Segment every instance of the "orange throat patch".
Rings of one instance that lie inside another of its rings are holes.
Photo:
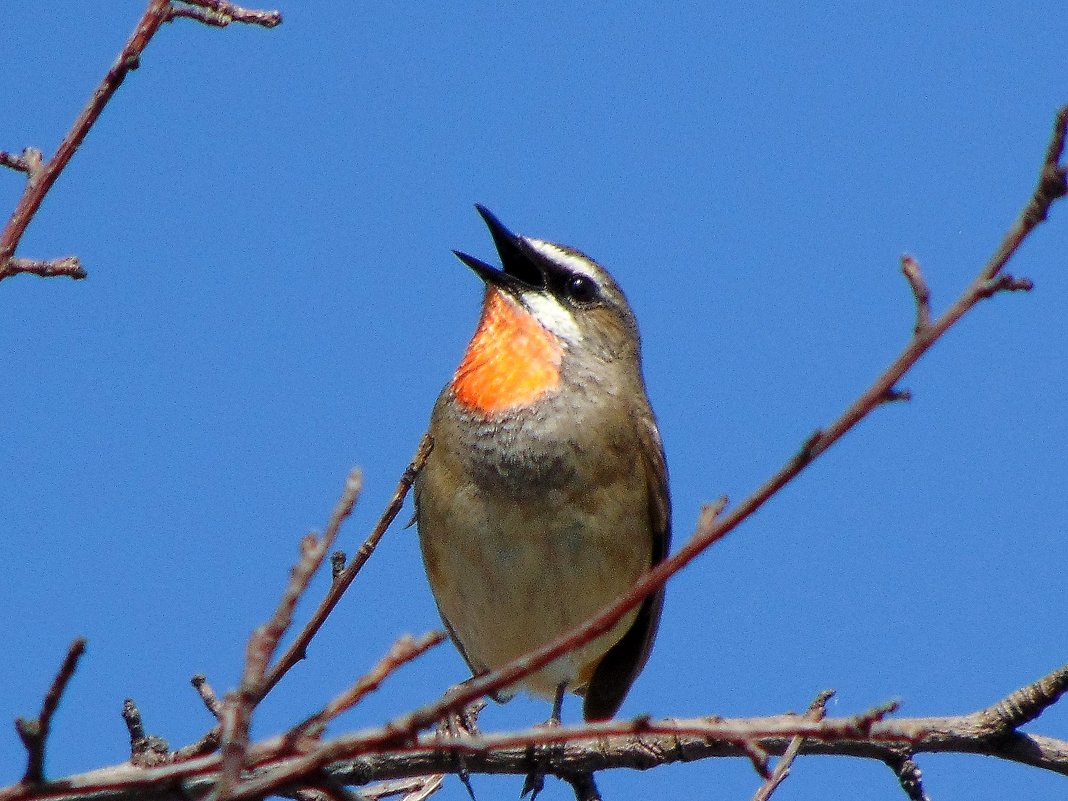
[[[517,302],[494,287],[488,287],[478,327],[453,378],[452,385],[455,396],[463,406],[488,414],[513,407],[526,405],[559,386],[562,349],[560,342]]]

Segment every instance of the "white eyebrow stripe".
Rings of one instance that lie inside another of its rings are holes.
[[[560,265],[571,272],[575,272],[596,280],[598,277],[587,260],[563,249],[553,243],[530,237],[522,237],[530,247],[547,259]]]

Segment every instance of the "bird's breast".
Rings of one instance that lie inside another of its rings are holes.
[[[651,526],[647,485],[642,471],[637,469],[631,425],[625,415],[613,420],[610,409],[589,410],[589,417],[556,398],[522,412],[489,419],[465,411],[447,391],[436,409],[430,428],[436,445],[416,484],[417,516],[423,557],[439,608],[473,669],[491,669],[530,651],[591,617],[596,611],[628,590],[651,563]],[[525,687],[548,698],[561,682],[580,689],[601,657],[633,623],[633,612],[606,634],[528,679]]]

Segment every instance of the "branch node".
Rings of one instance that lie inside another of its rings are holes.
[[[978,297],[983,298],[988,298],[1000,292],[1031,291],[1035,285],[1029,278],[1017,278],[1008,273],[1002,272],[982,283],[978,290]]]
[[[187,18],[209,26],[222,28],[236,22],[256,25],[267,28],[274,28],[283,21],[280,11],[267,11],[247,9],[232,4],[224,0],[175,0],[182,5],[172,4],[167,16],[167,22],[179,18]]]
[[[332,553],[330,558],[331,564],[331,575],[332,581],[337,581],[344,570],[347,561],[347,557],[344,551],[338,550]]]
[[[795,456],[792,463],[796,470],[800,470],[814,459],[826,448],[826,444],[820,445],[825,433],[821,430],[816,430],[806,439],[798,453]]]
[[[66,655],[43,700],[39,715],[34,719],[19,718],[14,724],[27,752],[27,766],[22,780],[24,784],[39,784],[45,780],[44,771],[45,748],[52,720],[65,690],[76,669],[78,663],[85,650],[86,642],[85,638],[77,638],[70,645]]]
[[[930,293],[929,288],[923,276],[919,263],[910,255],[906,254],[901,257],[901,270],[908,282],[914,298],[916,309],[916,319],[914,327],[914,335],[919,336],[929,329],[931,320],[930,299]]]
[[[911,801],[929,801],[922,784],[922,773],[919,767],[912,758],[911,752],[903,751],[886,757],[885,762],[895,773],[902,789]]]
[[[130,697],[123,702],[122,715],[130,737],[130,763],[138,767],[146,768],[159,766],[171,762],[168,743],[164,739],[154,735],[148,735],[143,726],[142,716],[135,702]]]
[[[894,387],[890,387],[885,393],[882,399],[882,403],[886,403],[907,402],[912,400],[912,394],[910,390],[906,389],[898,389]]]
[[[29,181],[34,181],[42,169],[43,163],[43,152],[33,147],[25,147],[19,156],[5,151],[0,151],[0,165],[5,166],[17,171],[27,174]]]

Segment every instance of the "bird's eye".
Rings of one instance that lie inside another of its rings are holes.
[[[570,299],[576,302],[583,303],[587,303],[596,299],[598,295],[598,288],[595,282],[591,279],[583,275],[574,275],[567,281],[567,292]]]

